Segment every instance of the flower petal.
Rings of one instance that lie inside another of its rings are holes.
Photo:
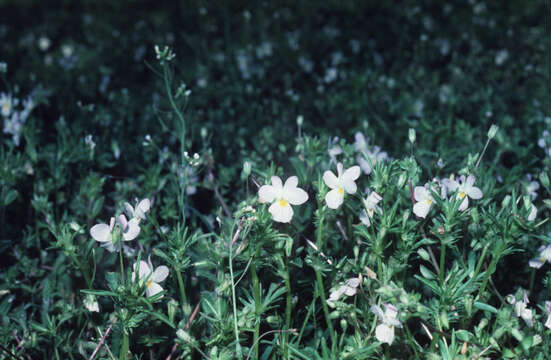
[[[136,207],[135,212],[137,213],[134,215],[141,219],[145,219],[145,213],[149,211],[150,209],[150,200],[146,198],[146,199],[141,200],[139,204]]]
[[[283,187],[285,189],[289,188],[293,188],[297,187],[298,183],[298,177],[296,176],[290,176],[286,181]]]
[[[336,209],[343,203],[344,195],[339,193],[339,189],[333,189],[326,194],[325,199],[327,206],[332,209]]]
[[[135,239],[139,234],[140,233],[139,220],[135,218],[132,218],[127,224],[127,225],[126,229],[123,229],[123,237],[125,241],[129,241]]]
[[[147,297],[151,297],[157,294],[162,291],[163,291],[163,289],[160,285],[155,282],[151,282],[146,288],[146,295]]]
[[[380,324],[376,327],[376,331],[375,335],[378,341],[391,345],[393,341],[394,337],[394,327],[386,325],[387,324]]]
[[[277,176],[272,176],[271,178],[272,186],[277,190],[279,190],[283,187],[281,178]]]
[[[153,281],[158,283],[163,281],[167,278],[169,274],[169,270],[167,266],[166,266],[163,265],[156,268],[152,275],[152,279]]]
[[[429,196],[428,192],[425,187],[420,186],[416,186],[414,189],[414,197],[416,201],[422,201],[426,200]]]
[[[151,269],[147,263],[146,261],[141,260],[138,264],[134,263],[134,273],[136,270],[136,266],[138,266],[138,271],[139,279],[141,280],[145,280],[149,277],[151,273]],[[134,275],[131,280],[134,281]]]
[[[468,207],[469,201],[468,203],[468,198],[469,197],[465,196],[461,204],[458,209],[459,211],[463,211],[467,209]]]
[[[482,198],[483,196],[483,194],[481,190],[477,187],[467,187],[466,190],[467,195],[471,198],[477,200]]]
[[[365,210],[362,210],[359,217],[361,222],[368,227],[369,227],[371,223],[370,222],[370,218]]]
[[[359,165],[362,171],[367,175],[369,175],[372,171],[370,163],[362,156],[360,155],[356,157],[356,161]]]
[[[126,202],[124,203],[125,209],[129,217],[134,217],[135,213],[134,209],[130,203]]]
[[[465,182],[468,187],[472,187],[472,185],[473,185],[475,181],[475,177],[473,175],[469,175],[466,179]]]
[[[278,193],[278,192],[274,186],[270,185],[265,185],[261,186],[258,192],[259,200],[260,202],[265,203],[271,203],[276,197]]]
[[[302,189],[297,187],[291,188],[286,188],[285,186],[283,194],[283,198],[293,205],[300,205],[304,203],[308,200],[308,196],[307,192]]]
[[[382,320],[384,318],[384,314],[381,308],[377,305],[372,305],[370,309],[370,311],[374,313],[378,318]]]
[[[333,189],[337,187],[338,185],[338,179],[332,171],[328,170],[326,171],[325,171],[323,175],[323,179],[326,185],[331,189]]]
[[[419,201],[414,204],[413,209],[414,214],[418,216],[418,217],[425,218],[427,215],[430,209],[430,205],[428,205],[426,201],[422,200],[424,201]]]
[[[354,181],[359,178],[360,174],[361,174],[361,170],[359,166],[355,165],[356,166],[353,166],[344,171],[343,178],[346,181]]]
[[[293,216],[293,212],[292,207],[288,204],[290,203],[285,203],[285,205],[282,205],[282,201],[276,201],[269,207],[269,211],[272,215],[274,221],[285,223],[286,223],[290,222]]]
[[[110,234],[111,234],[110,228],[108,224],[100,223],[102,224],[97,224],[93,226],[90,230],[90,235],[97,241],[102,242],[106,242],[110,240],[111,240]]]
[[[357,189],[357,186],[353,180],[345,179],[344,178],[343,186],[344,184],[344,189],[345,189],[347,193],[352,194],[356,193]],[[359,167],[358,168],[359,170]]]

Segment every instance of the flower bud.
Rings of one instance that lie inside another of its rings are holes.
[[[412,144],[414,144],[416,140],[416,133],[415,129],[411,128],[410,128],[408,132],[408,136],[409,140]]]
[[[302,127],[303,123],[303,116],[301,115],[299,115],[296,120],[297,121],[297,125],[300,127]]]
[[[247,177],[251,174],[252,168],[252,166],[250,162],[249,161],[245,161],[243,164],[243,174],[246,178]]]
[[[499,128],[497,125],[493,124],[492,124],[487,134],[487,135],[489,139],[493,139],[495,136]]]
[[[418,254],[423,260],[428,261],[430,260],[430,256],[428,252],[425,249],[421,248],[417,251]]]

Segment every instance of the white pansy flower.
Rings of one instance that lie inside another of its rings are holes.
[[[346,282],[338,287],[338,288],[331,292],[329,299],[326,300],[327,304],[332,307],[335,307],[336,303],[343,295],[350,296],[354,296],[357,292],[357,290],[361,282],[360,277],[356,278],[347,279]]]
[[[528,303],[529,301],[526,292],[524,292],[522,300],[517,301],[513,295],[510,295],[507,297],[510,304],[514,306],[515,315],[523,319],[529,327],[533,327],[533,314],[532,310],[528,308]]]
[[[286,223],[290,222],[294,214],[291,205],[300,205],[304,203],[308,200],[308,194],[302,189],[297,187],[298,183],[298,176],[292,176],[287,179],[283,186],[282,181],[278,176],[272,176],[271,181],[272,185],[265,185],[261,186],[258,192],[259,202],[270,203],[269,211],[272,215],[274,221]]]
[[[546,246],[541,246],[538,250],[538,256],[535,258],[529,261],[529,266],[533,268],[539,269],[540,268],[544,265],[546,261],[551,261],[551,244]]]
[[[122,231],[123,238],[126,242],[135,239],[139,235],[140,231],[139,223],[139,219],[133,218],[129,221],[127,220],[125,215],[121,214],[118,218],[118,222]]]
[[[388,154],[385,152],[381,152],[381,148],[379,146],[375,146],[371,149],[369,148],[367,139],[365,137],[361,132],[356,132],[355,137],[355,141],[354,145],[355,151],[360,154],[355,158],[360,167],[363,172],[368,175],[372,172],[372,166],[375,166],[379,162],[383,160],[388,159]]]
[[[150,200],[146,198],[146,199],[141,200],[140,202],[136,201],[136,206],[135,208],[127,202],[125,202],[125,208],[127,212],[130,217],[139,219],[144,220],[145,218],[145,213],[149,211],[151,205]]]
[[[449,190],[453,191],[457,190],[457,199],[463,199],[459,207],[459,211],[465,211],[468,207],[468,198],[476,200],[481,199],[483,195],[482,191],[477,187],[474,186],[475,178],[472,174],[467,177],[463,175],[459,177],[458,182],[452,179],[446,184]]]
[[[534,200],[538,197],[537,191],[539,190],[540,186],[539,182],[538,181],[534,181],[532,180],[532,176],[529,174],[527,174],[526,177],[527,182],[525,183],[524,188],[525,191],[528,196],[533,200]]]
[[[106,248],[108,251],[112,252],[116,249],[113,242],[113,238],[112,233],[114,228],[115,222],[115,218],[111,217],[109,225],[104,223],[97,224],[93,226],[90,230],[90,234],[96,241],[100,242],[102,247]]]
[[[97,300],[95,296],[90,294],[89,294],[84,298],[83,303],[86,309],[91,312],[99,312],[99,305]]]
[[[158,284],[167,278],[169,274],[169,268],[163,265],[158,267],[153,270],[153,266],[142,260],[139,264],[135,263],[133,267],[132,280],[133,282],[136,281],[136,268],[139,267],[138,272],[139,277],[139,281],[144,281],[146,288],[146,296],[149,297],[153,296],[163,291],[163,288]]]
[[[530,221],[534,221],[537,215],[537,209],[533,203],[530,203],[530,211],[527,217],[527,220]]]
[[[378,341],[386,343],[391,345],[394,339],[395,333],[394,327],[398,327],[400,328],[403,326],[397,318],[398,313],[397,309],[394,305],[390,304],[383,303],[385,310],[384,312],[379,306],[375,305],[371,306],[371,312],[375,313],[381,322],[382,323],[377,326],[375,335]]]
[[[414,190],[414,197],[416,201],[413,207],[413,211],[415,215],[422,218],[426,218],[426,217],[432,206],[434,202],[434,199],[428,189],[428,185],[424,185],[426,187],[416,186]]]
[[[0,93],[0,113],[5,117],[9,117],[12,112],[14,107],[17,105],[18,101],[17,99],[12,99],[12,97],[10,94]]]
[[[342,163],[338,163],[337,166],[338,175],[337,176],[330,170],[325,171],[323,175],[323,179],[326,185],[331,189],[324,198],[328,207],[332,209],[336,209],[344,202],[344,193],[353,194],[357,191],[357,186],[354,181],[360,177],[360,167],[356,165],[349,168],[343,171],[343,167]]]
[[[361,211],[360,218],[361,222],[365,224],[368,228],[371,223],[371,218],[373,218],[375,212],[382,214],[382,209],[377,205],[382,199],[380,195],[373,191],[369,195],[366,199],[363,199],[365,209]]]

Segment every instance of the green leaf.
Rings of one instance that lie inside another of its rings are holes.
[[[498,310],[494,307],[490,305],[476,301],[473,303],[473,307],[480,310],[492,312],[492,313],[497,314],[498,312]]]
[[[80,291],[85,294],[88,294],[98,296],[112,296],[117,297],[118,295],[117,293],[109,291],[101,290],[85,289],[81,289]]]
[[[4,202],[4,206],[6,206],[8,205],[16,199],[18,195],[18,193],[16,190],[12,189],[10,190],[9,190],[5,197]]]

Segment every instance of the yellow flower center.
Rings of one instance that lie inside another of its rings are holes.
[[[146,287],[149,288],[151,286],[152,282],[152,280],[150,280],[146,282]]]
[[[374,211],[371,207],[369,210],[368,208],[368,212],[369,216],[371,216],[372,218]]]
[[[458,196],[460,196],[458,197],[462,199],[466,196],[465,192],[461,191],[463,192],[460,192]]]
[[[343,195],[344,194],[344,190],[342,188],[338,188],[337,190],[340,195]]]
[[[4,109],[2,110],[9,111],[11,107],[10,103],[4,103],[2,107]]]
[[[280,206],[285,207],[289,204],[288,203],[286,200],[282,199],[280,199],[279,202]]]
[[[426,201],[427,205],[431,205],[432,202],[431,199],[426,199]]]
[[[540,259],[540,262],[545,263],[546,262],[546,258],[542,256]]]

